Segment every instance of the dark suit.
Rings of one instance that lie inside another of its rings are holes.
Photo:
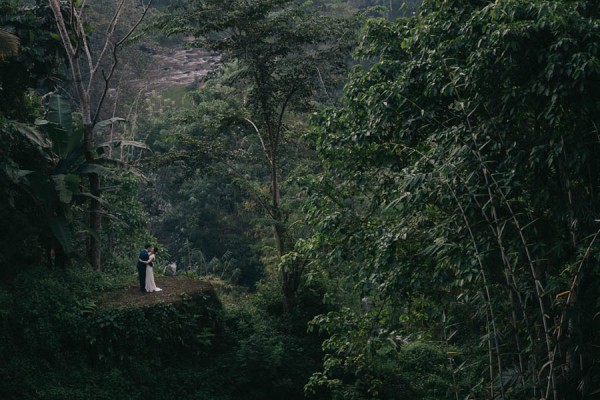
[[[141,250],[137,264],[137,268],[139,277],[140,289],[141,292],[145,292],[146,268],[147,264],[144,263],[139,260],[148,261],[149,259],[149,255],[148,250],[144,249],[142,250]]]

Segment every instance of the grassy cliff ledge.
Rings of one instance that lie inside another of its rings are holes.
[[[0,376],[3,383],[0,387],[0,399],[105,399],[172,398],[191,398],[206,394],[200,385],[181,385],[181,380],[188,381],[191,371],[202,369],[215,351],[221,330],[221,304],[212,286],[196,279],[181,277],[157,277],[157,285],[164,290],[158,293],[140,294],[132,283],[131,277],[113,277],[89,271],[38,269],[21,274],[9,284],[4,284],[0,289]]]

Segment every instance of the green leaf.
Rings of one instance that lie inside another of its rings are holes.
[[[50,149],[52,146],[52,142],[41,132],[33,126],[16,122],[14,125],[21,134],[26,138],[33,144],[42,149]]]
[[[97,164],[93,164],[87,163],[82,165],[78,168],[78,172],[81,174],[97,174],[103,176],[108,176],[112,174],[114,172],[110,169]]]
[[[68,204],[72,201],[73,195],[79,192],[79,185],[81,181],[78,175],[72,174],[59,174],[51,176],[56,185],[56,189],[59,195],[59,198],[62,203]]]
[[[2,163],[2,168],[4,171],[5,175],[9,177],[12,182],[16,184],[22,184],[22,178],[32,173],[34,171],[25,170],[18,168],[15,163],[10,162],[8,163]]]
[[[104,142],[98,145],[98,147],[109,147],[107,146],[116,147],[133,147],[142,149],[149,150],[149,149],[146,144],[143,143],[143,142],[127,140],[116,140],[114,141]]]
[[[95,124],[93,128],[93,133],[97,133],[101,130],[107,127],[120,122],[124,122],[127,121],[123,118],[118,117],[114,117],[109,119],[101,121]]]
[[[72,122],[72,111],[69,103],[67,99],[59,95],[54,95],[49,97],[48,106],[49,109],[48,114],[48,119],[49,121],[58,125],[67,133],[71,133],[73,129]]]
[[[71,254],[73,251],[73,236],[69,225],[64,218],[58,218],[54,217],[49,221],[50,227],[53,235],[63,248],[66,254]]]
[[[48,104],[48,111],[47,120],[40,119],[36,120],[36,124],[51,138],[53,151],[61,158],[65,158],[70,153],[80,146],[83,138],[83,132],[81,129],[73,130],[72,112],[69,102],[63,97],[59,95],[55,95],[49,97]]]

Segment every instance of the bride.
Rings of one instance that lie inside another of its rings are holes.
[[[156,246],[152,249],[151,249],[148,261],[145,263],[147,264],[146,269],[146,277],[145,284],[146,292],[162,291],[162,289],[157,287],[155,283],[153,271],[153,262],[156,258],[156,253],[158,252],[158,248]]]

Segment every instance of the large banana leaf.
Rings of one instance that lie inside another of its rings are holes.
[[[0,168],[3,172],[5,176],[9,178],[13,183],[17,185],[21,185],[23,181],[23,178],[32,173],[34,171],[20,169],[17,164],[12,161],[9,159],[0,163]]]
[[[118,117],[114,117],[109,119],[98,122],[94,125],[93,132],[96,133],[102,129],[106,127],[110,126],[119,122],[123,122],[127,121],[123,118]]]
[[[82,146],[77,146],[70,151],[63,157],[61,157],[55,168],[54,173],[59,174],[64,174],[68,173],[72,171],[80,164],[84,161],[84,154]]]
[[[114,172],[114,171],[108,168],[98,164],[85,163],[85,164],[80,165],[77,171],[81,174],[97,174],[101,176],[108,176],[115,173]]]
[[[52,148],[52,142],[41,132],[34,126],[17,122],[12,123],[23,137],[27,139],[42,152],[48,153],[45,150]]]
[[[73,254],[73,236],[70,225],[68,223],[65,218],[52,218],[49,222],[50,227],[53,235],[60,244],[64,250],[66,254]]]
[[[98,147],[121,147],[119,146],[126,147],[134,147],[149,150],[149,149],[146,144],[142,142],[129,140],[112,140],[114,141],[110,141],[104,142],[98,145]]]
[[[56,186],[56,190],[58,193],[60,201],[66,204],[70,204],[72,199],[74,195],[79,194],[79,185],[81,181],[80,176],[73,174],[57,174],[51,176]]]
[[[53,150],[61,158],[66,158],[69,153],[81,146],[84,132],[80,129],[73,129],[72,111],[69,103],[67,99],[59,95],[54,95],[49,97],[48,104],[48,109],[47,120],[39,120],[35,123],[43,128],[44,132],[48,134],[53,144]]]
[[[58,199],[56,195],[56,187],[54,182],[46,175],[38,171],[32,171],[23,178],[21,182],[21,187],[29,193],[32,199],[34,199],[39,205],[41,209],[49,211],[54,210],[58,203]]]
[[[148,178],[136,167],[131,165],[126,162],[116,159],[104,158],[100,158],[96,160],[97,165],[102,165],[106,167],[106,168],[110,168],[112,172],[117,171],[115,170],[121,171],[128,172],[143,179],[143,180],[148,181]]]
[[[48,104],[48,119],[49,121],[58,125],[67,132],[71,132],[73,130],[72,121],[72,112],[69,101],[62,96],[58,95],[53,95],[49,97]]]

